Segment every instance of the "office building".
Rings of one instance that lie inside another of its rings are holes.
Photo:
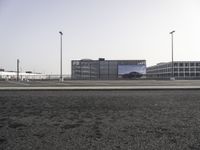
[[[72,72],[72,79],[92,80],[99,80],[97,79],[104,80],[114,79],[133,78],[141,78],[145,76],[146,72],[146,60],[106,60],[103,58],[99,58],[99,60],[84,59],[80,60],[72,60],[71,64]]]
[[[147,67],[147,77],[150,78],[168,78],[175,77],[177,79],[196,79],[200,78],[200,61],[175,61],[173,64],[173,75],[172,72],[172,62],[164,63],[160,63],[156,65],[149,67]]]

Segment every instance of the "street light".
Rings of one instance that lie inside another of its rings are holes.
[[[59,30],[60,38],[60,82],[63,82],[62,71],[62,37],[63,33],[60,31]]]
[[[17,59],[17,81],[19,81],[19,59]]]
[[[172,72],[172,77],[170,78],[174,79],[174,67],[173,54],[173,34],[175,31],[174,30],[170,32],[171,36],[171,42],[172,56],[172,66],[171,67],[172,71],[171,74]]]

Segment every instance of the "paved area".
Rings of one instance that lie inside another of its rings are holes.
[[[120,91],[117,90],[113,91],[0,91],[0,149],[5,150],[69,150],[77,150],[81,149],[90,150],[119,150],[130,150],[134,149],[147,150],[164,149],[169,150],[184,150],[182,149],[195,150],[200,149],[200,108],[200,90],[166,90]]]
[[[62,82],[63,83],[56,81],[31,81],[27,82],[5,81],[0,81],[0,87],[82,87],[103,86],[109,86],[111,87],[116,86],[120,87],[118,86],[200,86],[200,80],[177,80],[173,81],[167,80],[69,80]]]

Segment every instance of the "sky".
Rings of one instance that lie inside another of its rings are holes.
[[[0,68],[7,70],[16,70],[16,65],[17,59],[20,59],[20,71],[31,71],[49,74],[59,74],[60,70],[60,38],[59,31],[63,31],[63,74],[71,74],[71,60],[76,59],[96,59],[100,58],[111,59],[145,59],[147,62],[147,66],[151,66],[161,62],[167,62],[171,61],[171,40],[170,31],[175,30],[174,37],[174,60],[179,61],[183,60],[200,61],[200,0],[0,0]]]

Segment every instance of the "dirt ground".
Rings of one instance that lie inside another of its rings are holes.
[[[195,150],[200,149],[200,90],[188,90],[180,91],[176,90],[172,91],[166,90],[158,91],[160,90],[149,91],[145,91],[14,91],[0,91],[0,150],[90,150],[114,150],[120,149],[125,150],[144,149],[151,150],[174,149],[178,150],[189,149]]]

